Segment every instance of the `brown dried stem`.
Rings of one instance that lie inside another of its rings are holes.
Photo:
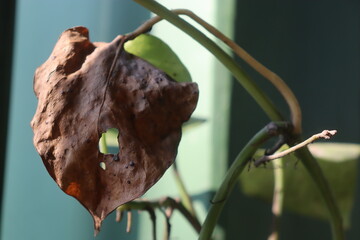
[[[329,139],[337,133],[337,131],[335,130],[325,130],[320,133],[316,134],[312,136],[306,140],[288,149],[278,153],[273,154],[273,155],[264,156],[254,162],[254,164],[257,168],[260,165],[276,159],[281,158],[299,149],[304,147],[309,144],[321,138],[325,139]]]
[[[242,59],[261,75],[271,82],[284,98],[290,108],[292,121],[294,128],[293,130],[295,134],[300,134],[302,127],[301,128],[302,116],[301,109],[297,99],[292,91],[282,79],[282,78],[277,75],[254,58],[247,52],[241,47],[213,26],[208,23],[191,11],[186,9],[176,9],[171,12],[180,15],[186,15],[199,24],[233,50],[234,53]],[[128,39],[132,39],[143,33],[148,31],[151,27],[163,19],[159,16],[155,16],[147,21],[138,28],[133,32],[127,35],[126,35]]]
[[[116,210],[116,222],[120,222],[122,219],[123,215],[123,211],[118,210],[117,212]]]
[[[186,207],[189,212],[196,218],[197,218],[197,215],[191,198],[185,186],[185,184],[180,174],[176,161],[173,164],[173,170],[176,184],[178,187],[180,196],[183,203],[184,207]]]
[[[173,211],[173,209],[172,208],[168,208],[164,210],[162,210],[162,211],[164,215],[166,220],[165,225],[164,235],[163,239],[165,240],[169,240],[170,239],[171,227],[170,219],[172,215]]]
[[[117,211],[141,210],[145,210],[149,211],[149,209],[172,209],[172,210],[176,209],[182,214],[198,233],[200,233],[201,227],[201,225],[197,218],[196,218],[186,209],[182,203],[169,197],[166,197],[166,198],[158,200],[152,201],[142,200],[138,200],[127,203],[117,208]],[[171,215],[172,214],[169,214],[169,219]]]
[[[283,159],[279,159],[278,163],[278,167],[274,168],[274,187],[273,202],[272,207],[273,219],[271,233],[269,237],[268,236],[268,240],[278,240],[279,238],[280,228],[280,224],[283,207],[284,199],[284,169],[282,169],[283,165]]]
[[[146,209],[148,212],[149,213],[152,224],[153,229],[152,230],[153,236],[153,240],[156,240],[157,239],[156,228],[156,215],[154,209],[150,207],[146,208]]]
[[[132,220],[132,214],[131,210],[127,212],[127,225],[126,232],[129,233],[131,232]]]

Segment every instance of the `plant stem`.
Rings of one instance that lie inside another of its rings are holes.
[[[126,232],[129,233],[131,232],[132,222],[132,214],[131,210],[127,212],[127,223]]]
[[[267,155],[262,157],[254,162],[254,164],[257,168],[260,165],[276,159],[281,158],[291,153],[296,151],[301,148],[302,148],[307,145],[312,143],[317,140],[322,138],[325,139],[331,139],[329,138],[333,136],[338,132],[335,130],[323,130],[321,133],[315,134],[309,138],[304,141],[289,148],[281,152],[270,155]]]
[[[285,185],[284,178],[283,159],[278,159],[278,161],[276,161],[276,165],[275,167],[275,162],[273,162],[274,166],[274,186],[273,201],[272,205],[273,221],[272,231],[269,237],[268,236],[268,240],[277,240],[279,239],[280,227],[280,221],[282,213],[284,198],[284,183]]]
[[[215,56],[223,65],[229,69],[229,70],[240,83],[244,87],[260,106],[263,110],[269,117],[273,121],[282,121],[283,118],[277,109],[267,96],[261,90],[245,73],[235,61],[223,50],[214,42],[210,39],[204,34],[193,26],[157,2],[152,0],[133,0],[168,21],[186,33],[203,46]]]
[[[320,166],[307,147],[305,147],[296,151],[295,154],[298,158],[302,160],[302,162],[307,169],[314,181],[322,195],[329,211],[332,229],[332,235],[334,240],[344,240],[345,238],[344,234],[342,218],[339,211],[338,206],[332,193],[329,185],[324,176]]]
[[[294,128],[294,134],[301,134],[301,127],[302,115],[300,106],[297,99],[292,91],[282,79],[275,73],[263,65],[254,58],[247,52],[237,44],[217,29],[189,10],[185,9],[175,9],[170,11],[179,15],[185,15],[191,18],[224,43],[233,50],[234,53],[242,59],[260,74],[272,83],[279,92],[284,98],[288,105],[290,109],[292,121]],[[158,22],[164,19],[159,16],[155,16],[147,21],[134,31],[127,36],[132,39],[145,32]]]
[[[234,53],[242,59],[247,63],[255,70],[264,77],[270,81],[284,98],[288,105],[290,109],[292,119],[292,123],[294,127],[294,134],[301,134],[301,127],[302,115],[300,106],[297,99],[292,91],[282,79],[275,73],[263,65],[254,58],[247,52],[237,44],[214,27],[190,11],[188,10],[180,9],[175,12],[182,14],[185,14],[190,17],[205,28],[208,31],[222,41],[232,49]]]
[[[141,210],[148,210],[149,208],[153,209],[160,208],[158,209],[164,208],[168,208],[177,209],[188,221],[198,233],[200,233],[201,227],[201,225],[196,218],[193,217],[191,213],[187,210],[181,202],[178,202],[171,198],[167,197],[167,198],[157,201],[150,201],[140,200],[129,202],[125,204],[118,207],[117,211]]]
[[[259,88],[241,69],[238,64],[215,43],[194,27],[166,8],[154,0],[133,0],[177,27],[197,41],[213,54],[234,76],[239,82],[249,93],[255,100],[272,121],[282,121],[283,118],[277,109],[264,93]],[[333,238],[337,240],[343,240],[344,236],[342,222],[338,207],[335,202],[328,184],[318,164],[306,147],[295,152],[300,158],[318,186],[326,203],[330,213],[333,233]],[[204,224],[200,239],[209,239],[217,221],[219,215],[223,207],[223,202],[224,198],[211,207]],[[224,181],[229,181],[233,184],[244,167],[244,156],[247,156],[254,151],[254,147],[248,144],[239,154],[234,163],[237,163],[236,171],[231,167],[228,172]],[[227,196],[229,189],[233,189],[233,185],[225,190],[220,188],[217,194]],[[260,137],[258,133],[250,142]],[[230,173],[232,175],[231,179],[227,179]],[[233,173],[237,173],[236,177]]]
[[[258,132],[247,144],[243,149],[238,155],[227,172],[225,178],[221,184],[212,201],[212,204],[206,218],[200,233],[199,240],[208,240],[211,236],[221,212],[224,206],[228,196],[231,191],[235,185],[241,172],[251,159],[254,154],[259,147],[267,140],[277,134],[279,128],[285,128],[289,125],[286,123],[271,123]]]
[[[179,172],[177,167],[176,160],[173,164],[173,169],[175,180],[176,183],[179,190],[181,199],[185,208],[196,218],[197,218],[196,212],[192,201],[190,196],[187,190]]]

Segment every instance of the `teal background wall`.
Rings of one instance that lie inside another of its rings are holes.
[[[32,144],[32,138],[33,134],[29,124],[35,111],[37,102],[32,89],[33,75],[36,68],[48,58],[56,41],[61,32],[70,27],[78,25],[84,25],[90,29],[90,37],[92,41],[110,41],[117,35],[131,31],[149,17],[149,13],[141,7],[128,0],[113,1],[81,0],[74,1],[36,0],[18,0],[17,4],[16,17],[15,46],[12,86],[10,104],[9,129],[5,175],[4,196],[2,209],[0,238],[4,240],[43,239],[93,239],[93,227],[91,217],[87,212],[77,201],[60,191],[46,171]],[[115,225],[114,215],[108,218],[100,234],[96,239],[108,239],[112,237],[124,239],[136,239],[136,229],[131,235],[126,235],[124,223]]]
[[[32,144],[33,134],[29,124],[36,109],[37,102],[32,89],[34,70],[48,58],[61,32],[72,26],[83,25],[89,28],[91,41],[110,41],[117,35],[132,31],[150,16],[149,12],[129,0],[79,0],[75,1],[35,0],[19,0],[17,4],[14,61],[10,106],[9,129],[5,174],[3,212],[1,218],[0,238],[3,240],[44,239],[93,239],[93,225],[90,215],[77,201],[63,193],[56,185],[46,171]],[[162,22],[153,28],[153,33],[159,36],[168,43],[188,67],[194,81],[198,82],[200,89],[200,97],[195,116],[207,119],[206,123],[195,129],[184,133],[179,149],[178,158],[178,165],[190,193],[194,197],[200,220],[203,220],[213,191],[219,184],[227,164],[227,128],[229,108],[230,75],[215,59],[211,54],[190,38],[169,24]],[[182,0],[174,1],[163,0],[159,1],[170,8],[189,8],[230,36],[232,35],[233,0],[204,0],[200,1]],[[125,234],[126,221],[115,223],[113,214],[107,218],[97,239],[133,239],[151,240],[151,227],[148,213],[138,214],[134,210],[132,234]],[[170,169],[164,176],[144,197],[154,199],[166,196],[178,197],[178,192]],[[197,234],[179,213],[175,213],[172,219],[172,237],[179,240],[196,239]],[[163,222],[162,213],[158,212],[158,237],[162,237]],[[222,230],[216,232],[217,239],[222,239]],[[219,7],[225,3],[227,7]]]

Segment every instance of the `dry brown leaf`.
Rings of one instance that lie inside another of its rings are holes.
[[[93,216],[96,230],[100,229],[101,223],[107,215],[117,207],[142,195],[160,178],[175,159],[181,135],[181,124],[189,119],[197,104],[198,92],[197,83],[177,83],[164,73],[145,61],[122,50],[118,56],[110,76],[108,76],[119,44],[123,44],[124,36],[119,36],[110,43],[93,43],[89,41],[88,30],[83,27],[76,27],[67,30],[61,35],[49,59],[35,71],[34,90],[39,102],[35,115],[31,123],[34,133],[34,144],[49,173],[63,191],[79,200]],[[118,138],[120,151],[117,156],[110,154],[103,154],[99,152],[98,144],[101,134],[111,127],[119,130]],[[100,161],[107,165],[105,170],[100,167]]]

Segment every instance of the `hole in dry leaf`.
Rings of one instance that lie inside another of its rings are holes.
[[[105,132],[104,132],[99,140],[99,151],[104,154],[114,154],[114,161],[119,160],[118,158],[119,148],[119,141],[118,143],[119,130],[116,128],[110,128]]]

